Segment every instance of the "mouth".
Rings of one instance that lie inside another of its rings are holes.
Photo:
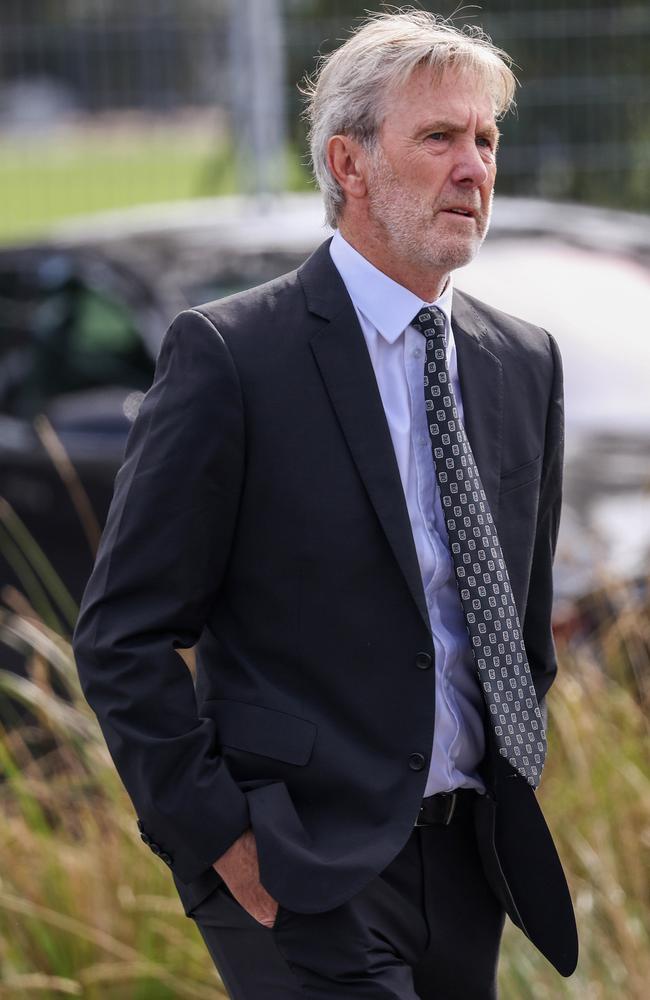
[[[458,207],[453,207],[441,210],[443,213],[453,215],[462,218],[475,219],[475,212],[471,209],[462,207]]]

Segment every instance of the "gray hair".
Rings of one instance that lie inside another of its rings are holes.
[[[341,46],[320,60],[313,76],[305,79],[300,91],[308,98],[305,113],[308,126],[313,174],[324,198],[327,223],[336,229],[345,201],[344,192],[330,171],[327,156],[328,141],[333,135],[346,134],[361,142],[370,153],[376,148],[379,132],[387,110],[387,96],[406,82],[420,65],[428,65],[439,79],[447,68],[475,74],[488,88],[493,98],[496,118],[502,117],[513,105],[517,81],[510,67],[513,61],[477,26],[454,27],[448,20],[427,11],[403,8],[389,13],[371,13]]]

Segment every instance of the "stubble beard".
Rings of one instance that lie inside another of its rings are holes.
[[[381,148],[377,147],[372,153],[372,166],[368,181],[368,193],[369,217],[384,238],[387,247],[393,256],[418,268],[449,271],[468,265],[477,254],[488,232],[492,203],[492,198],[486,211],[477,216],[473,234],[464,234],[458,231],[458,224],[442,215],[436,215],[436,206],[427,203],[421,196],[404,187],[386,159]]]

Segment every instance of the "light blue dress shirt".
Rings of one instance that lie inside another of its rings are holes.
[[[454,337],[451,325],[452,279],[435,303],[426,303],[375,267],[343,238],[337,229],[330,245],[331,256],[352,299],[367,346],[385,411],[403,487],[424,588],[435,652],[436,696],[434,736],[425,796],[460,787],[485,788],[476,769],[485,752],[485,739],[482,718],[482,700],[458,591],[435,471],[424,403],[424,343],[422,335],[409,323],[425,305],[435,304],[445,314],[447,359],[460,420],[464,420]]]

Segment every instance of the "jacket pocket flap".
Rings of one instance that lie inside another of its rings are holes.
[[[533,459],[508,471],[501,474],[500,489],[501,495],[510,490],[536,480],[540,474],[543,455],[541,453]]]
[[[218,738],[221,745],[270,757],[292,764],[305,765],[310,758],[318,727],[308,720],[280,711],[262,706],[225,699],[207,699],[200,711],[216,721]]]

